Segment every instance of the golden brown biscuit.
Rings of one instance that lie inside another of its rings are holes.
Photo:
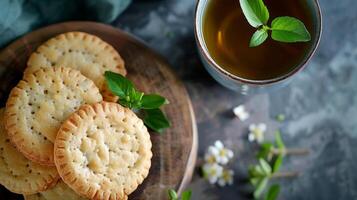
[[[105,88],[105,84],[104,71],[110,71],[119,73],[125,76],[126,72],[123,60],[119,54],[113,47],[96,36],[82,32],[67,32],[52,38],[37,48],[37,49],[30,57],[27,64],[28,66],[25,72],[25,74],[34,72],[40,68],[57,67],[69,67],[80,71],[83,75],[92,80],[101,91],[102,92]],[[102,95],[106,101],[114,100],[111,95],[106,99],[106,95],[111,93],[106,93]]]
[[[47,189],[56,184],[56,183],[59,178],[59,176],[55,167],[50,167],[42,166],[32,162],[24,157],[24,156],[13,147],[8,138],[4,128],[3,121],[4,109],[0,109],[0,184],[7,188],[9,190],[15,193],[24,194],[33,194]]]
[[[125,108],[115,103],[103,102],[91,105],[84,105],[64,122],[59,131],[55,143],[55,163],[61,177],[73,190],[90,199],[126,199],[128,194],[132,193],[148,174],[152,157],[150,136],[142,121],[129,109]]]
[[[99,90],[92,81],[83,76],[79,71],[68,68],[59,67],[57,68],[43,68],[32,74],[27,74],[11,92],[6,105],[5,122],[5,127],[13,144],[16,146],[19,151],[32,161],[43,165],[54,166],[53,153],[53,144],[59,128],[62,123],[65,119],[82,105],[88,103],[90,104],[102,101],[102,97],[99,92]]]
[[[48,190],[32,195],[24,195],[25,200],[86,200],[86,198],[82,197],[76,193],[63,182],[64,181],[59,181],[56,186]]]

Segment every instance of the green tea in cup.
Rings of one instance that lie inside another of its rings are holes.
[[[252,86],[263,86],[283,80],[291,76],[304,67],[313,54],[317,47],[320,39],[321,31],[321,15],[319,5],[317,0],[198,0],[195,17],[195,34],[200,55],[204,65],[208,71],[218,82],[227,87],[234,90],[240,91],[242,87],[246,88]]]
[[[312,42],[285,43],[276,41],[269,38],[262,44],[256,47],[249,47],[250,40],[256,29],[248,23],[240,7],[239,0],[211,0],[208,4],[203,20],[203,35],[209,52],[213,59],[223,68],[229,72],[240,77],[247,79],[259,80],[270,79],[281,76],[291,71],[302,61],[313,44]],[[279,16],[293,16],[303,22],[308,30],[313,33],[312,17],[305,3],[305,0],[263,0],[269,10],[271,20]]]

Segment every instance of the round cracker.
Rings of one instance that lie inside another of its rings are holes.
[[[68,68],[59,67],[57,68],[43,68],[32,74],[27,74],[11,92],[6,105],[5,122],[5,127],[13,144],[16,146],[19,151],[32,161],[43,165],[54,166],[53,151],[53,144],[59,128],[61,124],[65,119],[82,105],[87,103],[90,104],[102,101],[102,97],[98,89],[93,82],[82,75],[79,71]]]
[[[91,199],[125,199],[131,193],[141,184],[148,174],[152,157],[150,136],[142,121],[129,109],[125,108],[115,103],[102,102],[92,105],[84,105],[64,122],[59,131],[55,143],[55,163],[61,177],[73,190]]]
[[[76,193],[62,181],[60,181],[56,184],[57,185],[49,190],[48,190],[32,195],[24,195],[25,200],[61,200],[59,199],[68,200],[86,200],[86,198],[82,197]]]
[[[55,167],[50,167],[42,166],[32,162],[24,157],[21,153],[16,150],[12,145],[6,134],[3,122],[4,109],[0,109],[0,184],[2,185],[12,192],[20,194],[33,194],[38,192],[43,191],[49,188],[55,184],[59,178],[59,176]]]
[[[69,67],[80,71],[85,76],[93,81],[101,91],[105,90],[105,79],[104,75],[105,71],[110,71],[124,75],[126,75],[126,71],[123,60],[119,54],[113,47],[96,36],[82,32],[67,32],[52,38],[37,48],[37,49],[30,57],[27,64],[28,66],[24,74],[31,73],[40,68],[49,67]],[[117,100],[117,98],[113,99],[111,93],[103,93],[104,100]]]

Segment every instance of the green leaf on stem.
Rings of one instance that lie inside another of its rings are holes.
[[[274,162],[273,167],[273,173],[277,173],[275,172],[279,171],[280,168],[282,164],[283,160],[283,154],[282,156],[281,154],[277,156]]]
[[[257,185],[257,187],[256,187],[254,192],[253,195],[255,199],[259,199],[265,190],[268,183],[268,180],[270,179],[266,178],[262,178]]]
[[[261,158],[266,159],[270,153],[271,151],[272,146],[273,148],[273,144],[270,142],[266,142],[262,144],[259,151],[257,155],[257,158]]]
[[[171,189],[168,190],[169,200],[178,200],[178,196],[175,190]]]
[[[168,104],[168,100],[165,98],[159,95],[155,94],[148,94],[150,95],[146,95],[142,96],[141,103],[141,108],[146,109],[154,109],[158,108],[163,105],[166,104]]]
[[[280,192],[280,186],[277,184],[275,184],[271,186],[268,191],[265,197],[265,200],[276,200]]]
[[[266,24],[269,18],[269,12],[263,1],[264,0],[240,0],[240,5],[245,17],[250,25],[257,28],[258,27],[264,24]]]
[[[144,110],[144,120],[143,118],[145,125],[146,125],[153,130],[159,133],[162,133],[164,130],[165,129],[170,127],[171,125],[167,118],[164,114],[160,109],[148,109]]]
[[[278,148],[278,149],[282,150],[280,149],[285,149],[285,144],[283,142],[283,140],[282,140],[280,131],[276,131],[275,134],[275,141]]]
[[[292,17],[285,16],[283,17],[279,17],[275,18],[272,22],[271,28],[272,32],[272,38],[277,41],[284,42],[304,42],[312,40],[310,34],[303,23],[299,19]]]
[[[133,86],[132,82],[127,79],[123,76],[117,73],[112,72],[110,71],[106,71],[105,74],[106,82],[111,92],[116,95],[120,98],[125,99],[123,98],[127,98],[127,96],[132,96],[133,89],[135,92],[134,84]]]
[[[191,199],[192,191],[190,190],[186,191],[185,190],[182,194],[182,198],[180,199],[185,200],[190,200]]]
[[[268,37],[268,33],[266,29],[260,29],[256,31],[251,38],[250,42],[249,47],[254,47],[258,46],[264,42]]]
[[[264,174],[268,176],[271,175],[272,171],[272,169],[268,162],[261,158],[260,157],[259,162],[260,166],[264,173]]]

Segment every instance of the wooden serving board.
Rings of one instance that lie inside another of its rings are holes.
[[[172,123],[172,127],[163,134],[159,135],[155,133],[151,133],[151,138],[153,145],[153,154],[152,163],[149,175],[133,194],[129,196],[129,199],[167,199],[167,189],[174,188],[181,192],[191,179],[196,159],[197,151],[197,133],[194,115],[188,94],[183,84],[171,69],[167,62],[160,56],[134,37],[120,30],[110,26],[98,23],[90,22],[67,22],[46,27],[32,32],[17,40],[1,51],[0,56],[0,106],[3,107],[10,91],[17,83],[21,78],[29,56],[41,43],[58,34],[71,31],[82,31],[98,36],[113,46],[121,55],[125,61],[126,67],[128,71],[128,78],[132,80],[138,88],[146,93],[157,93],[162,95],[169,99],[170,104],[164,107],[164,111],[168,116]],[[16,199],[21,196],[15,196],[1,187],[0,192],[0,198],[9,197],[4,199]]]

